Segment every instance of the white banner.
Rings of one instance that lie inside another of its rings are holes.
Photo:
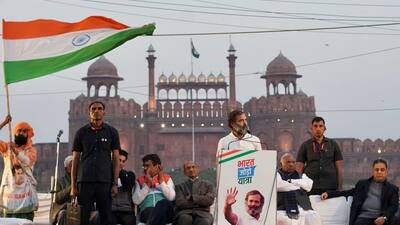
[[[218,154],[218,188],[216,224],[221,225],[276,225],[276,173],[277,151],[237,150],[229,150]]]

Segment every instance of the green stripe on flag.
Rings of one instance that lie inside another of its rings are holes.
[[[121,45],[127,41],[141,35],[152,35],[155,29],[155,24],[150,24],[138,28],[134,28],[125,30],[108,37],[103,40],[74,52],[54,57],[41,59],[14,61],[5,61],[4,64],[5,82],[8,84],[43,76],[60,71],[92,59],[104,54]]]
[[[257,151],[258,150],[247,150],[249,151],[245,151],[242,153],[238,154],[231,157],[220,160],[219,163],[220,164],[227,162],[232,160],[243,156],[248,155]]]

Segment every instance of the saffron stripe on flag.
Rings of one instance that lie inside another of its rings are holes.
[[[94,44],[73,52],[55,57],[31,60],[13,61],[4,61],[5,80],[7,84],[39,77],[65,69],[76,65],[104,54],[109,51],[121,45],[127,41],[140,35],[151,35],[155,28],[154,24],[150,24],[139,28],[133,28],[122,31]]]
[[[95,29],[108,28],[119,30],[129,28],[128,26],[109,18],[98,16],[91,16],[79,22],[74,23],[70,23],[53,20],[47,20],[41,19],[28,22],[17,22],[13,21],[9,22],[3,20],[3,39],[18,39],[37,38],[57,35],[69,32],[73,32],[91,29]]]
[[[230,161],[243,156],[251,154],[257,151],[258,150],[243,150],[243,153],[238,154],[231,157],[220,160],[219,163],[220,164]]]

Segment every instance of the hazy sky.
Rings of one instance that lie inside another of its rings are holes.
[[[317,114],[326,118],[328,130],[327,137],[343,137],[395,139],[400,138],[399,128],[400,102],[399,94],[400,80],[400,25],[382,27],[333,30],[316,32],[287,32],[231,35],[231,40],[237,51],[237,74],[246,74],[265,71],[267,64],[277,56],[280,51],[296,65],[298,73],[304,76],[298,82],[298,87],[310,96],[315,96]],[[3,19],[23,21],[44,18],[75,22],[92,15],[100,15],[109,17],[133,27],[155,22],[157,27],[155,34],[253,31],[277,29],[291,29],[344,26],[400,22],[400,3],[395,0],[390,1],[372,0],[365,1],[341,0],[305,0],[301,1],[289,0],[167,0],[150,1],[142,0],[102,0],[96,1],[62,0],[53,1],[39,0],[0,0],[0,15]],[[190,73],[190,37],[201,56],[194,63],[194,72],[209,74],[210,72],[228,74],[227,50],[229,46],[229,34],[222,35],[198,36],[195,35],[139,37],[106,54],[107,58],[117,66],[119,75],[125,79],[119,84],[121,89],[118,94],[127,99],[132,98],[142,105],[147,99],[147,73],[146,50],[152,43],[156,51],[156,79],[163,72],[168,75],[172,73]],[[68,119],[69,101],[86,92],[86,83],[79,80],[87,74],[88,67],[94,60],[69,69],[37,79],[9,85],[11,97],[11,109],[14,121],[26,120],[32,124],[36,132],[35,142],[53,142],[59,129],[68,130]],[[265,83],[258,75],[237,76],[237,99],[243,103],[253,97],[259,97],[266,94]],[[0,118],[6,114],[6,100],[3,89],[0,101]],[[338,58],[346,59],[331,62],[309,65],[308,64]],[[8,132],[4,128],[0,133],[0,139],[6,139]],[[375,111],[358,111],[370,109],[379,109]],[[351,59],[346,57],[360,55]],[[1,87],[5,83],[1,78]],[[62,140],[68,140],[65,135]],[[315,18],[307,20],[303,18]]]

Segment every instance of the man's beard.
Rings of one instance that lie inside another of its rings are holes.
[[[249,129],[247,125],[246,124],[242,126],[239,126],[237,125],[233,127],[234,132],[237,134],[238,138],[243,138],[248,131]]]
[[[263,207],[257,206],[252,206],[254,207],[247,206],[249,215],[253,216],[251,217],[256,217],[261,214],[262,208]]]

